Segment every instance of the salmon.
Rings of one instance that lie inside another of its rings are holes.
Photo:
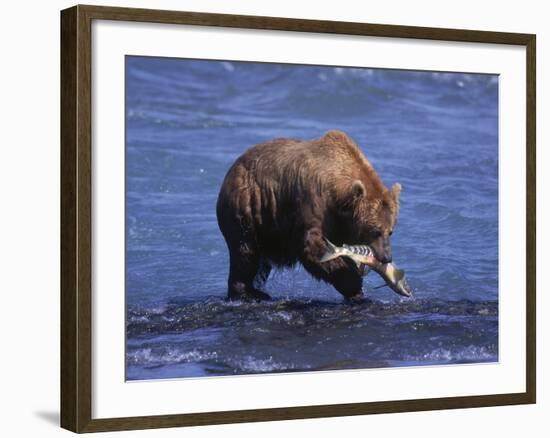
[[[327,246],[327,251],[320,260],[321,264],[340,257],[346,257],[353,261],[360,273],[365,266],[377,272],[384,280],[387,286],[391,288],[395,293],[407,297],[412,297],[412,290],[405,276],[405,272],[397,267],[392,263],[382,263],[377,260],[371,248],[367,245],[349,245],[345,244],[340,247],[335,245],[325,238]],[[366,270],[365,275],[369,272]]]

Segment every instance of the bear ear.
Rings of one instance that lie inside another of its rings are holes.
[[[395,183],[392,187],[392,193],[397,203],[398,202],[399,202],[400,195],[402,188],[401,184],[399,183]]]
[[[353,199],[358,200],[366,195],[366,189],[363,183],[359,180],[355,180],[352,184],[351,190]]]

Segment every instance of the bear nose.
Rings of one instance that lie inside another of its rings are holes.
[[[383,263],[391,263],[392,261],[392,253],[391,248],[386,245],[386,247],[382,252],[381,257],[379,260]]]
[[[391,254],[389,255],[384,255],[380,260],[380,262],[385,263],[390,263],[392,262],[392,258]]]

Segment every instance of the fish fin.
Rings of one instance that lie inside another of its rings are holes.
[[[338,247],[331,242],[325,237],[324,236],[324,240],[327,246],[327,250],[323,256],[321,257],[320,262],[323,263],[331,260],[338,257],[337,251]]]

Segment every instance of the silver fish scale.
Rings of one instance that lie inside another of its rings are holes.
[[[366,245],[348,245],[344,244],[343,247],[355,254],[366,256],[372,255],[372,250]]]

